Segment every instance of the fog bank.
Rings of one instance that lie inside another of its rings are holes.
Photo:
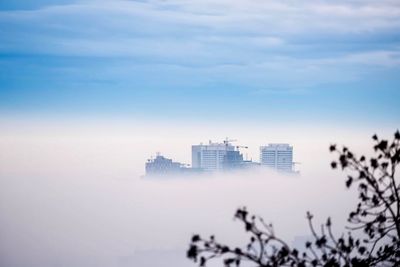
[[[235,209],[242,206],[274,223],[277,234],[291,242],[297,237],[307,235],[308,229],[305,214],[308,210],[316,215],[316,223],[323,223],[327,216],[331,216],[338,232],[342,232],[348,211],[353,207],[354,195],[344,187],[345,173],[330,170],[329,161],[334,157],[328,153],[329,139],[339,139],[360,152],[368,151],[370,145],[369,136],[344,130],[331,131],[331,135],[323,135],[302,129],[296,133],[286,131],[280,136],[278,130],[261,132],[262,128],[246,129],[234,132],[242,143],[253,147],[247,153],[256,155],[258,146],[268,142],[285,141],[294,145],[295,160],[300,162],[301,176],[286,176],[265,170],[224,173],[195,177],[170,177],[166,179],[143,179],[145,159],[158,150],[167,156],[186,163],[190,158],[190,144],[216,137],[222,138],[231,132],[211,127],[206,132],[190,127],[181,127],[171,131],[151,126],[116,127],[69,125],[37,125],[20,123],[3,125],[0,143],[0,266],[77,266],[195,266],[184,258],[185,250],[191,235],[196,232],[205,235],[215,234],[218,240],[232,244],[242,244],[246,237],[240,223],[232,219]]]

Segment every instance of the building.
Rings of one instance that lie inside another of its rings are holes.
[[[222,143],[212,143],[210,140],[208,144],[192,145],[192,168],[198,169],[202,169],[206,171],[211,171],[220,170],[224,169],[224,167],[230,164],[226,162],[231,159],[235,161],[239,160],[243,161],[243,158],[239,152],[235,150],[235,147],[227,140]]]
[[[158,153],[155,159],[149,159],[146,163],[145,165],[146,175],[158,175],[175,174],[180,173],[184,165],[178,162],[173,162],[172,159],[165,158],[165,157],[159,154]]]
[[[223,169],[228,170],[243,168],[244,163],[243,156],[238,150],[231,151],[229,150],[228,152],[227,150],[223,160]]]
[[[261,165],[269,167],[279,171],[289,172],[293,172],[293,147],[288,144],[269,144],[266,146],[260,146],[260,161]]]

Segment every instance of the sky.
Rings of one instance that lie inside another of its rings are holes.
[[[277,226],[277,232],[290,243],[297,238],[302,241],[308,234],[305,216],[307,209],[315,214],[318,224],[331,215],[339,234],[344,228],[346,217],[354,202],[354,192],[344,189],[345,172],[331,170],[330,163],[335,157],[327,151],[330,144],[347,145],[358,155],[372,153],[371,135],[375,133],[388,139],[400,124],[400,2],[396,0],[301,1],[237,0],[152,0],[148,1],[60,0],[0,0],[0,265],[12,267],[75,267],[171,266],[184,267],[195,266],[183,257],[192,233],[215,234],[223,243],[243,243],[240,227],[231,219],[235,209],[243,205]],[[244,172],[213,175],[194,179],[172,177],[164,181],[143,179],[144,163],[158,152],[176,161],[191,164],[191,145],[210,140],[221,141],[227,137],[238,140],[235,144],[249,147],[241,152],[247,158],[258,161],[259,146],[271,143],[290,143],[294,148],[294,158],[301,175],[287,176],[270,172]]]
[[[397,103],[399,98],[400,34],[400,6],[398,1],[257,1],[217,1],[108,1],[94,0],[60,1],[41,0],[37,1],[0,1],[0,116],[5,117],[15,116],[89,117],[134,118],[144,120],[184,120],[207,121],[211,120],[235,122],[252,121],[342,124],[358,123],[379,128],[382,124],[394,127],[399,123],[400,108]]]

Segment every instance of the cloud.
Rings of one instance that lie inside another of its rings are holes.
[[[4,11],[0,13],[0,20],[4,23],[3,30],[8,38],[4,38],[2,48],[4,52],[9,51],[47,53],[106,56],[110,55],[133,54],[142,52],[138,47],[147,49],[157,55],[157,43],[167,44],[165,50],[169,52],[190,50],[194,43],[197,44],[196,50],[208,49],[212,51],[222,44],[228,49],[239,42],[249,50],[264,47],[267,51],[270,46],[282,46],[298,35],[327,34],[372,33],[398,30],[400,26],[400,6],[389,2],[383,2],[379,5],[367,2],[358,6],[347,4],[328,4],[321,2],[312,5],[304,2],[248,1],[217,1],[196,1],[150,1],[146,2],[124,1],[105,2],[101,1],[88,1],[76,4],[52,6],[30,11]],[[86,49],[88,45],[93,48],[92,53]],[[21,45],[23,40],[31,45]]]
[[[191,0],[187,1],[111,1],[87,0],[68,4],[43,6],[32,10],[0,11],[0,53],[6,57],[0,58],[0,65],[7,74],[3,77],[11,84],[21,83],[21,72],[58,79],[58,84],[73,87],[79,82],[81,87],[98,86],[99,81],[108,81],[142,89],[155,88],[161,90],[179,90],[198,88],[209,92],[218,88],[241,88],[250,92],[272,92],[271,88],[293,92],[303,92],[308,88],[316,88],[322,85],[361,81],[366,77],[374,77],[376,71],[394,70],[398,68],[400,20],[400,5],[395,1],[281,1],[238,0],[234,1]],[[19,56],[19,60],[12,60],[10,56]]]

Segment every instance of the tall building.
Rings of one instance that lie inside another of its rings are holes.
[[[260,146],[260,163],[265,166],[270,167],[279,171],[292,172],[293,170],[293,147],[288,144],[269,144],[266,146]]]
[[[235,151],[235,147],[226,140],[222,143],[212,143],[210,140],[209,144],[203,145],[205,144],[195,145],[192,146],[192,168],[202,169],[207,171],[222,170],[226,164],[224,163],[227,159],[233,157],[236,161],[238,156],[232,152]]]

